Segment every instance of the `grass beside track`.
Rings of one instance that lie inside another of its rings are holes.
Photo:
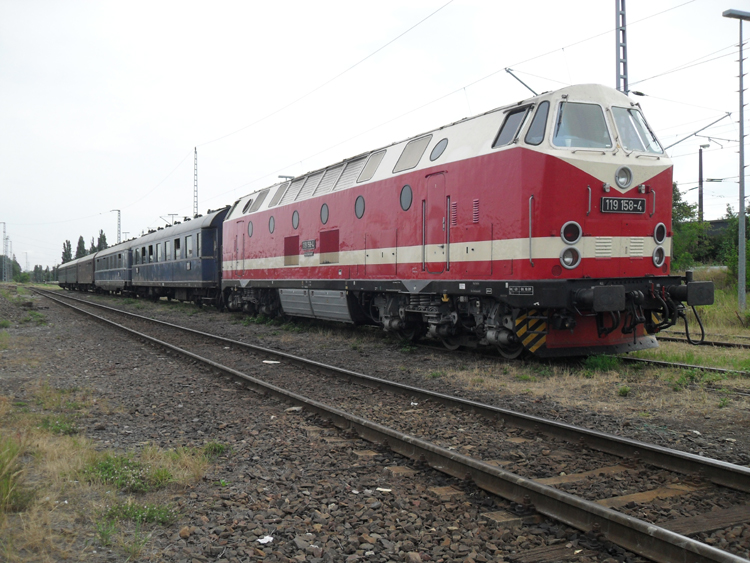
[[[168,500],[169,495],[200,480],[217,455],[227,454],[225,445],[211,443],[200,449],[164,450],[152,445],[130,452],[97,450],[89,440],[78,434],[77,423],[95,411],[106,412],[113,408],[87,390],[53,388],[44,379],[26,388],[22,398],[0,396],[0,542],[0,560],[15,563],[64,560],[75,553],[77,558],[84,557],[87,551],[108,549],[130,560],[136,560],[147,546],[150,535],[156,527],[170,525],[179,516]]]

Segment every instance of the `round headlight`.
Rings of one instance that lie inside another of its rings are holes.
[[[627,166],[623,166],[616,171],[615,178],[615,182],[619,187],[624,189],[629,187],[632,182],[633,177],[632,172]]]
[[[653,263],[657,268],[662,266],[664,264],[666,256],[664,248],[661,246],[659,246],[654,249],[652,256]]]
[[[572,269],[578,266],[581,260],[581,255],[579,251],[574,247],[570,247],[563,250],[560,255],[560,261],[563,267],[567,269]]]
[[[582,231],[580,226],[577,222],[573,221],[569,221],[562,226],[561,231],[561,238],[568,244],[574,244],[579,241],[582,235]]]
[[[662,222],[656,225],[654,230],[653,237],[656,243],[660,245],[665,241],[667,233],[666,227]]]

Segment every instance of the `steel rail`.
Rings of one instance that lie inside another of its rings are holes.
[[[694,344],[700,346],[709,346],[729,348],[739,348],[750,349],[750,344],[725,342],[719,341],[704,341]],[[657,336],[658,341],[681,343],[689,343],[687,339],[662,336]]]
[[[680,473],[694,475],[717,484],[750,493],[750,468],[685,452],[568,424],[424,389],[410,386],[326,364],[284,352],[242,342],[124,311],[103,305],[65,296],[67,298],[117,313],[176,329],[250,350],[276,359],[280,358],[297,366],[344,378],[372,388],[382,389],[471,411],[491,419],[500,419],[514,426],[541,433],[627,459],[635,460]]]
[[[729,374],[737,374],[745,376],[750,376],[750,372],[725,368],[721,368],[708,366],[689,364],[644,358],[620,356],[610,356],[627,362],[636,363],[644,363],[666,367],[673,367],[683,369],[697,369],[702,371]]]
[[[698,563],[747,563],[747,560],[697,541],[537,482],[514,474],[483,462],[441,447],[416,437],[405,434],[366,419],[265,382],[216,362],[134,330],[50,296],[46,296],[56,302],[146,341],[209,366],[221,372],[239,379],[250,388],[302,407],[331,420],[339,428],[355,432],[364,439],[384,446],[411,459],[425,462],[435,469],[452,476],[471,481],[484,490],[518,503],[530,500],[537,512],[586,532],[591,531],[597,527],[607,540],[633,552],[661,563],[683,562]]]

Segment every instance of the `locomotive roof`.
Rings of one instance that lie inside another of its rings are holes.
[[[237,200],[227,215],[227,221],[260,211],[338,191],[399,175],[410,170],[428,167],[496,150],[505,150],[511,146],[492,149],[491,144],[508,110],[521,106],[538,103],[545,100],[569,98],[581,102],[593,102],[607,105],[636,106],[625,94],[605,86],[592,84],[569,86],[558,90],[541,94],[436,128],[389,145],[348,158],[331,165],[255,191]],[[408,151],[407,147],[412,143],[419,144],[420,140],[424,141],[414,166],[399,170],[400,159]],[[446,145],[443,154],[433,159],[422,158],[442,142]],[[371,161],[377,161],[371,168],[372,174],[368,176]]]

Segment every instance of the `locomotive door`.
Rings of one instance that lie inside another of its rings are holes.
[[[446,267],[448,218],[445,191],[445,173],[437,173],[427,177],[426,201],[422,202],[424,206],[423,223],[423,256],[426,272],[434,274],[440,274],[444,272]]]

